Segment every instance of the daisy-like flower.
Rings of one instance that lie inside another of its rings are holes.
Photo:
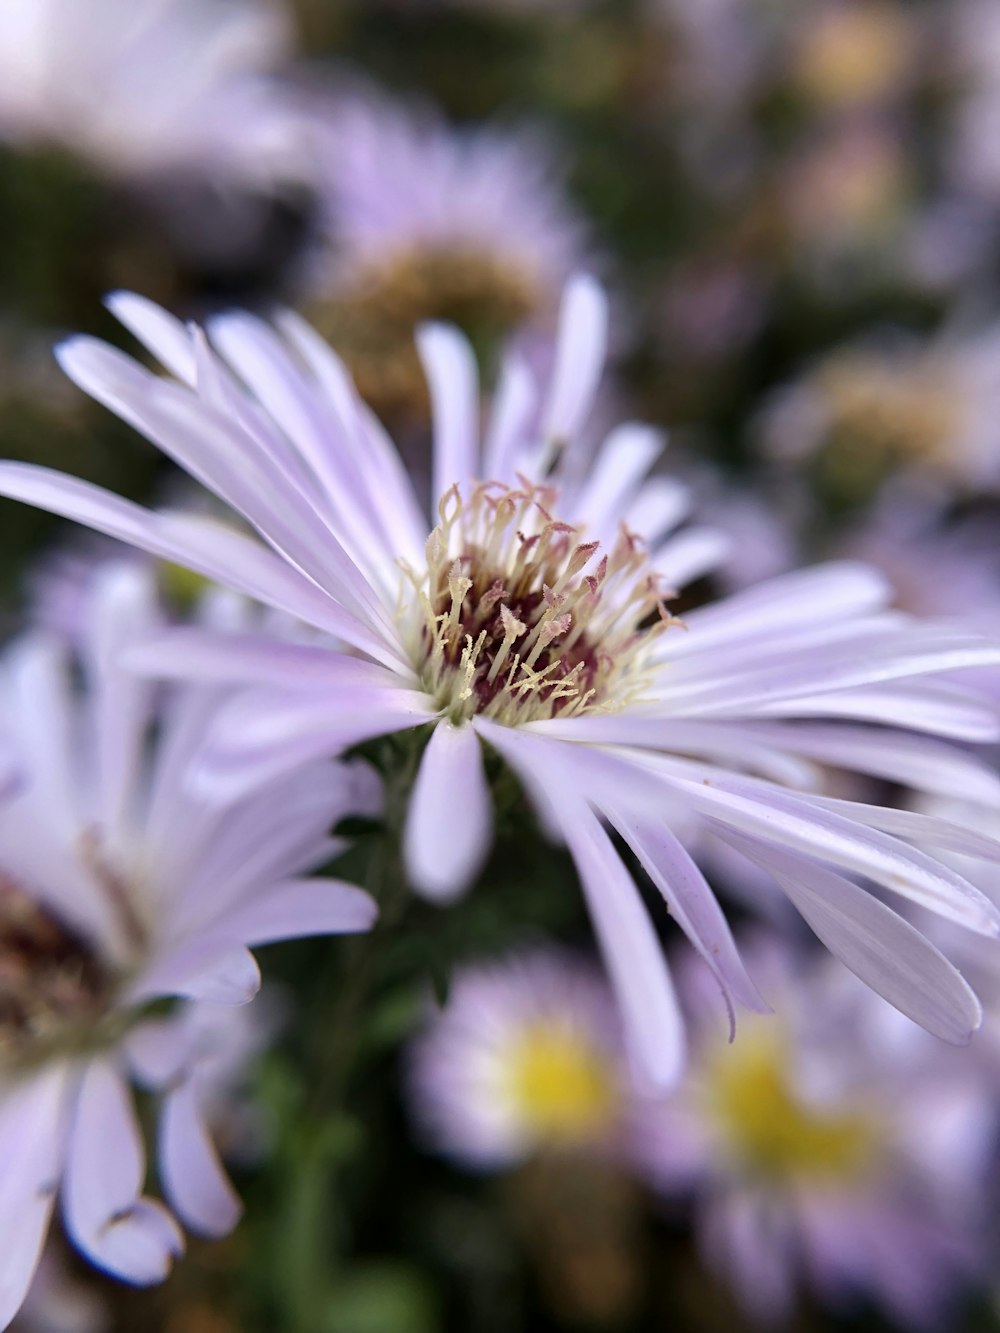
[[[766,450],[776,458],[791,461],[821,453],[825,470],[843,492],[867,496],[893,471],[903,471],[957,488],[990,486],[996,479],[1000,440],[996,422],[1000,380],[997,368],[1000,330],[994,326],[971,334],[950,330],[943,336],[923,343],[900,336],[834,350],[796,383],[778,392],[761,417],[761,435]]]
[[[410,1051],[410,1102],[415,1120],[428,1143],[463,1164],[480,1170],[517,1165],[538,1153],[610,1152],[615,1149],[624,1124],[628,1085],[619,1024],[611,995],[596,968],[555,950],[537,949],[496,963],[466,967],[453,978],[446,1009],[435,1015]]]
[[[981,1019],[976,997],[942,955],[855,877],[992,935],[998,912],[967,881],[914,843],[996,857],[996,843],[919,816],[822,795],[825,768],[842,767],[919,787],[975,789],[997,804],[998,780],[941,738],[988,739],[998,730],[994,706],[935,673],[1000,663],[999,647],[963,631],[890,612],[884,579],[861,565],[835,564],[781,577],[674,621],[665,605],[671,590],[719,558],[718,536],[695,529],[668,536],[686,504],[681,487],[648,473],[662,446],[655,430],[622,425],[590,456],[581,431],[600,376],[607,313],[600,289],[584,278],[567,289],[552,381],[544,395],[517,360],[506,362],[485,439],[480,439],[475,357],[455,330],[429,326],[418,337],[435,411],[432,516],[425,516],[392,445],[327,346],[295,315],[282,316],[276,329],[240,313],[191,330],[136,296],[113,297],[112,307],[177,377],[168,381],[94,339],[76,338],[61,349],[62,364],[77,382],[137,427],[258,530],[264,542],[184,514],[149,511],[83,482],[23,463],[0,466],[0,492],[76,519],[277,607],[329,635],[328,645],[179,628],[128,654],[129,665],[157,674],[247,683],[218,722],[204,781],[231,795],[320,756],[397,732],[401,745],[426,742],[407,809],[403,851],[414,888],[444,903],[471,884],[491,842],[491,803],[484,744],[519,776],[546,828],[565,841],[575,862],[639,1065],[662,1085],[682,1068],[682,1024],[655,928],[607,826],[622,836],[732,1003],[762,1009],[714,895],[681,840],[706,826],[772,875],[825,943],[881,993],[940,1036],[962,1042]]]
[[[308,282],[316,318],[349,363],[364,396],[381,408],[403,409],[424,401],[424,386],[413,351],[413,328],[431,319],[457,322],[487,350],[515,330],[552,327],[564,281],[580,265],[585,246],[583,226],[565,195],[560,164],[538,132],[456,128],[427,106],[407,107],[364,85],[315,112],[313,188],[317,190],[325,244]]]
[[[112,178],[139,179],[182,171],[212,170],[252,180],[284,168],[293,141],[292,120],[264,75],[286,56],[290,44],[287,18],[270,0],[254,0],[236,5],[215,0],[16,0],[0,5],[0,137],[16,144],[56,146],[82,156]]]
[[[341,765],[315,764],[241,801],[209,807],[187,788],[187,776],[218,700],[212,688],[180,688],[167,697],[116,665],[121,649],[157,625],[149,581],[135,568],[113,568],[100,581],[82,661],[88,689],[78,697],[70,687],[68,652],[41,633],[11,647],[0,673],[0,724],[20,764],[20,786],[0,809],[0,1138],[3,1166],[0,1194],[0,1327],[7,1327],[26,1294],[58,1195],[67,1234],[90,1260],[118,1277],[140,1285],[162,1279],[183,1243],[172,1213],[142,1193],[146,1156],[129,1086],[130,1074],[152,1083],[148,1006],[172,996],[217,1003],[244,1003],[258,988],[260,974],[247,946],[300,935],[365,930],[374,922],[375,907],[365,893],[337,881],[300,878],[337,850],[327,832],[337,819],[370,801],[370,780]],[[178,1214],[202,1232],[218,1234],[232,1226],[239,1211],[204,1124],[197,1061],[174,1067],[165,1097],[159,1171]],[[145,748],[154,719],[158,726],[154,751],[147,760]]]
[[[681,1090],[667,1101],[637,1103],[633,1142],[636,1168],[664,1195],[694,1200],[700,1253],[764,1327],[773,1328],[793,1314],[802,1287],[840,1307],[860,1297],[874,1298],[906,1328],[944,1328],[948,1302],[985,1271],[985,1220],[996,1125],[991,1086],[981,1061],[961,1059],[885,1006],[842,970],[833,971],[825,961],[759,947],[746,951],[781,1018],[749,1018],[730,1047],[724,1023],[713,1023],[704,994],[704,973],[686,976],[685,997],[691,1006],[693,1039],[690,1072]]]

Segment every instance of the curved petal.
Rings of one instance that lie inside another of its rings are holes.
[[[492,837],[492,805],[484,770],[481,743],[473,725],[456,726],[444,720],[435,727],[423,755],[409,806],[404,835],[404,854],[408,875],[414,888],[425,897],[438,902],[452,901],[468,888],[489,850]]]
[[[253,957],[243,945],[230,938],[199,938],[182,944],[154,963],[145,973],[129,993],[128,1000],[131,1004],[167,996],[205,1000],[225,1004],[242,1004],[248,1002],[258,991],[261,981],[259,969]]]
[[[184,1242],[173,1220],[160,1206],[140,1197],[145,1169],[145,1153],[132,1099],[120,1075],[108,1061],[92,1061],[82,1077],[68,1148],[62,1195],[64,1221],[71,1239],[97,1265],[127,1281],[143,1286],[164,1279]]]
[[[0,1315],[0,1328],[6,1329],[21,1306],[34,1275],[49,1226],[63,1154],[66,1077],[63,1069],[56,1069],[6,1091],[0,1102]]]
[[[358,933],[371,929],[378,917],[378,907],[371,896],[353,885],[327,878],[311,878],[280,883],[246,904],[239,905],[225,913],[224,924],[227,931],[252,946],[322,934]]]
[[[912,925],[868,892],[838,874],[780,850],[737,837],[731,839],[738,848],[772,874],[825,946],[867,985],[929,1032],[949,1042],[963,1045],[982,1022],[982,1010],[977,997],[954,966]]]
[[[223,1168],[201,1113],[195,1088],[191,1080],[186,1080],[165,1098],[160,1124],[158,1160],[165,1194],[172,1207],[187,1227],[203,1236],[220,1237],[231,1232],[240,1218],[242,1206]]]

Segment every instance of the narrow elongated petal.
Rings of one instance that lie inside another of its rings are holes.
[[[480,475],[478,409],[478,376],[474,355],[468,342],[455,329],[437,324],[421,326],[417,334],[417,347],[427,379],[432,401],[434,428],[434,449],[432,473],[432,503],[436,503],[454,484],[464,488]]]
[[[663,895],[671,913],[714,974],[729,1004],[731,1021],[733,1000],[756,1013],[769,1013],[770,1009],[747,973],[719,904],[703,875],[684,848],[666,825],[631,817],[624,812],[609,808],[607,815],[636,854],[647,873]]]
[[[685,1062],[684,1025],[663,953],[637,889],[597,818],[581,803],[557,800],[564,837],[577,865],[600,948],[625,1018],[626,1032],[640,1078],[662,1092],[674,1086],[682,1076]]]
[[[542,421],[542,438],[560,445],[576,436],[593,402],[606,353],[608,317],[607,299],[599,285],[589,276],[577,276],[566,288],[560,312],[560,334],[556,347],[556,362]]]
[[[161,1116],[159,1134],[159,1159],[164,1191],[171,1205],[186,1226],[199,1234],[214,1237],[226,1236],[236,1225],[242,1212],[242,1206],[223,1168],[199,1107],[196,1088],[191,1080],[185,1080],[166,1097]]]
[[[975,995],[962,976],[922,934],[886,905],[843,877],[772,847],[737,839],[736,844],[773,875],[820,939],[845,965],[884,998],[930,1032],[953,1043],[965,1043],[982,1022],[982,1009]]]
[[[313,878],[280,883],[227,913],[222,924],[250,946],[320,934],[358,933],[370,929],[377,919],[377,907],[371,896],[354,886],[334,879]]]
[[[492,838],[492,806],[483,766],[482,746],[473,726],[456,727],[446,720],[435,727],[422,759],[409,807],[404,838],[404,853],[408,875],[415,889],[429,899],[441,902],[452,901],[468,888],[489,850]]]

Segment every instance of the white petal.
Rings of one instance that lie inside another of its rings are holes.
[[[64,1105],[66,1088],[64,1072],[56,1068],[5,1090],[0,1102],[0,1297],[0,1329],[6,1329],[20,1307],[30,1286],[49,1226],[62,1161],[65,1130]]]
[[[156,962],[142,975],[129,993],[130,1004],[166,996],[184,997],[226,1004],[242,1004],[248,1002],[258,991],[261,979],[259,969],[253,957],[243,945],[231,939],[198,938],[178,946]]]
[[[227,931],[251,946],[321,934],[357,933],[370,930],[379,915],[376,903],[368,894],[352,885],[331,879],[311,878],[280,883],[247,903],[235,906],[227,913],[223,923]]]
[[[772,874],[820,939],[846,966],[882,997],[933,1034],[953,1043],[965,1043],[982,1022],[982,1010],[974,993],[953,965],[914,927],[880,901],[850,881],[823,868],[773,849],[738,840],[737,845]]]
[[[195,380],[195,363],[190,332],[185,324],[145,297],[126,291],[117,291],[106,297],[105,304],[118,320],[173,374],[186,383],[193,385]]]
[[[541,433],[543,440],[562,446],[577,435],[592,405],[604,364],[607,343],[608,305],[604,291],[595,280],[585,275],[578,275],[568,283],[562,299],[554,369],[542,421]]]
[[[161,1115],[159,1145],[159,1165],[166,1197],[184,1224],[197,1233],[213,1237],[224,1236],[232,1230],[240,1218],[242,1206],[222,1166],[199,1107],[195,1088],[191,1080],[186,1080],[166,1097]]]
[[[404,836],[404,854],[408,875],[414,888],[428,899],[441,902],[451,901],[467,889],[488,853],[492,837],[492,805],[484,770],[481,743],[472,725],[457,727],[444,720],[435,727],[422,758],[410,802]]]
[[[417,347],[430,390],[433,417],[434,449],[432,476],[432,508],[436,506],[451,486],[456,485],[464,489],[471,480],[479,478],[478,376],[475,358],[471,346],[458,330],[441,324],[427,324],[417,330]]]
[[[83,1073],[70,1137],[62,1196],[65,1224],[71,1237],[93,1262],[127,1281],[142,1285],[163,1279],[183,1245],[182,1238],[167,1214],[140,1196],[145,1170],[145,1155],[132,1098],[117,1071],[106,1061],[94,1060]]]
[[[681,1079],[685,1065],[684,1024],[670,978],[667,962],[638,891],[597,818],[581,803],[556,798],[565,839],[576,864],[602,953],[624,1016],[627,1037],[640,1078],[662,1092],[673,1087]]]

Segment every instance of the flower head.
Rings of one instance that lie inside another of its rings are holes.
[[[686,974],[685,993],[692,1006],[694,1039],[688,1080],[671,1100],[636,1104],[633,1141],[636,1166],[662,1193],[695,1199],[701,1254],[758,1318],[772,1327],[792,1312],[799,1286],[809,1286],[833,1304],[864,1292],[875,1297],[909,1327],[939,1326],[943,1305],[982,1264],[981,1230],[994,1128],[990,1089],[980,1062],[953,1060],[951,1052],[884,1007],[854,979],[813,955],[796,957],[758,943],[746,950],[781,1017],[749,1020],[730,1047],[724,1025],[711,1023],[702,991],[704,978]]]
[[[513,1165],[541,1152],[612,1151],[622,1126],[627,1080],[613,1000],[595,968],[556,951],[535,950],[489,965],[468,966],[454,978],[446,1009],[433,1018],[410,1050],[410,1086],[413,1115],[430,1143],[461,1162],[479,1168]]]
[[[152,513],[71,478],[12,462],[0,467],[0,491],[80,520],[295,615],[328,637],[308,643],[279,642],[264,635],[176,630],[128,652],[129,664],[148,673],[249,683],[219,719],[201,780],[229,797],[314,759],[376,737],[421,729],[425,744],[407,812],[403,851],[414,887],[442,902],[468,888],[490,845],[491,799],[482,752],[486,744],[520,779],[547,829],[565,841],[576,863],[639,1064],[660,1084],[677,1077],[682,1058],[681,1020],[652,922],[606,826],[623,837],[732,1002],[762,1008],[711,890],[683,844],[694,831],[707,827],[774,878],[826,944],[879,991],[939,1035],[961,1042],[980,1021],[977,1000],[945,958],[856,878],[924,904],[975,931],[997,933],[997,910],[963,878],[921,848],[960,844],[973,856],[997,858],[997,844],[939,822],[824,795],[824,768],[834,766],[930,788],[958,783],[1000,800],[998,780],[940,738],[990,739],[998,732],[994,706],[938,674],[1000,663],[999,646],[948,624],[923,623],[888,610],[889,590],[874,571],[848,562],[787,575],[686,615],[683,627],[660,610],[668,590],[709,569],[724,549],[717,533],[694,529],[671,533],[687,505],[682,487],[648,472],[661,450],[658,433],[637,425],[619,426],[592,455],[581,433],[602,366],[606,310],[599,288],[585,278],[568,287],[551,383],[544,393],[517,358],[506,362],[485,440],[479,439],[476,367],[470,346],[453,330],[432,325],[418,338],[435,412],[432,517],[425,517],[396,451],[327,346],[295,316],[283,316],[279,331],[239,314],[191,331],[139,298],[116,296],[112,307],[178,377],[166,381],[101,343],[75,338],[60,353],[70,376],[140,429],[241,515],[264,542],[178,513]]]
[[[199,1108],[197,1059],[175,1062],[168,1081],[149,1075],[148,1006],[173,996],[229,1005],[251,999],[260,977],[248,945],[316,933],[365,930],[374,921],[374,906],[363,892],[336,881],[298,878],[328,860],[337,845],[327,835],[332,822],[372,801],[366,776],[327,763],[311,766],[246,799],[210,808],[188,789],[188,776],[219,698],[212,688],[181,688],[167,697],[119,669],[118,653],[158,624],[149,578],[134,567],[110,567],[97,582],[82,662],[88,688],[78,695],[69,681],[70,654],[47,636],[35,633],[8,650],[0,679],[0,724],[18,761],[20,786],[0,808],[0,1141],[3,1145],[5,1190],[0,1215],[0,1326],[6,1327],[25,1295],[58,1194],[68,1235],[94,1263],[139,1285],[162,1279],[183,1241],[172,1214],[142,1193],[146,1154],[127,1082],[131,1074],[168,1090],[159,1164],[173,1202],[184,1220],[214,1235],[233,1226],[239,1207],[215,1157]],[[151,754],[145,753],[154,721],[159,729]],[[166,1019],[166,1030],[182,1033],[180,1019]]]
[[[558,159],[538,132],[453,128],[430,108],[399,105],[371,88],[346,92],[315,114],[315,187],[319,196],[324,243],[308,287],[316,319],[346,358],[365,397],[382,410],[410,408],[424,400],[424,386],[412,351],[414,327],[429,320],[442,319],[460,324],[487,352],[514,331],[551,326],[564,282],[583,257],[584,229],[564,194]]]

